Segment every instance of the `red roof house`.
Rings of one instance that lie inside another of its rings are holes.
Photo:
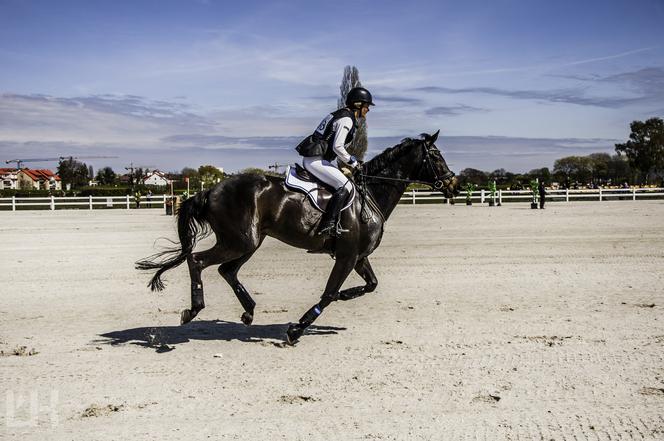
[[[61,190],[61,180],[59,176],[47,169],[21,169],[18,173],[18,185],[19,189],[34,189],[57,190]]]

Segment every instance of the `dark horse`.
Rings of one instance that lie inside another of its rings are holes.
[[[164,286],[161,277],[164,272],[187,261],[191,280],[191,308],[181,311],[181,324],[188,323],[205,307],[201,271],[208,266],[219,265],[218,271],[231,287],[245,311],[241,319],[248,326],[253,320],[255,302],[237,278],[238,272],[260,246],[266,236],[270,236],[295,247],[333,255],[335,262],[320,301],[304,314],[298,324],[291,324],[287,332],[288,343],[294,343],[330,303],[337,300],[349,300],[375,290],[378,282],[367,257],[378,247],[382,237],[384,225],[410,182],[426,183],[450,198],[458,193],[456,179],[434,143],[439,135],[437,131],[434,135],[423,134],[420,139],[406,139],[399,144],[384,151],[354,173],[358,194],[350,208],[341,213],[341,225],[348,231],[336,238],[316,235],[321,215],[304,194],[286,188],[282,178],[255,174],[239,174],[183,202],[178,215],[178,233],[181,247],[159,253],[137,263],[137,270],[157,270],[149,284],[152,290],[162,290]],[[196,241],[211,231],[216,235],[216,244],[208,250],[194,253]],[[338,291],[353,269],[364,279],[366,285]]]

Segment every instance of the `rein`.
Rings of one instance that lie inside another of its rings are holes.
[[[362,173],[359,175],[364,178],[368,178],[380,180],[395,181],[395,182],[414,183],[426,185],[435,188],[434,185],[429,182],[422,181],[418,180],[414,180],[394,178],[372,175],[367,175]]]
[[[435,153],[441,154],[436,148],[429,149],[423,141],[422,147],[424,147],[425,155],[423,162],[427,164],[431,171],[434,178],[434,183],[419,180],[395,178],[375,175],[368,175],[363,172],[364,164],[357,174],[361,179],[357,180],[360,188],[360,193],[362,196],[362,202],[361,213],[364,213],[365,203],[368,202],[371,207],[380,217],[384,224],[386,219],[380,208],[367,188],[366,183],[366,179],[382,180],[395,182],[423,184],[430,187],[435,190],[440,190],[445,185],[444,182],[456,176],[453,172],[448,170],[443,176],[439,176],[432,162],[431,155]],[[366,223],[370,219],[362,220]]]
[[[373,196],[366,186],[366,181],[363,177],[367,176],[361,173],[358,176],[362,178],[358,182],[358,186],[359,192],[362,197],[362,203],[360,212],[361,214],[361,220],[365,223],[369,222],[370,217],[364,218],[365,207],[365,203],[368,202],[373,211],[378,214],[383,224],[387,221],[382,211],[378,205],[375,201]]]
[[[426,185],[436,190],[440,190],[444,185],[444,181],[452,178],[456,175],[451,171],[446,172],[443,176],[439,176],[435,168],[432,163],[431,155],[435,152],[439,154],[438,150],[427,148],[426,144],[423,142],[422,146],[424,147],[425,153],[424,161],[429,167],[434,178],[434,183],[419,180],[403,179],[372,175],[367,175],[361,172],[360,175],[364,178],[369,178],[373,179],[407,183],[411,184],[412,183]]]

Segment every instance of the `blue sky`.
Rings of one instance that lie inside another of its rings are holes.
[[[664,0],[550,2],[537,0],[379,2],[362,0],[329,2],[299,1],[57,1],[0,0],[0,159],[45,157],[111,155],[119,158],[85,161],[98,168],[109,164],[118,170],[131,163],[173,170],[210,163],[231,171],[299,160],[293,148],[329,111],[334,110],[344,65],[357,65],[362,83],[374,93],[377,105],[368,116],[370,157],[404,137],[441,129],[440,147],[456,172],[467,167],[524,171],[553,164],[558,157],[612,151],[614,143],[627,139],[630,121],[664,115]],[[28,163],[32,166],[56,167],[53,163]]]

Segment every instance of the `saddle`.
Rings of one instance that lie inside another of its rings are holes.
[[[286,187],[293,190],[307,195],[315,208],[322,212],[326,211],[329,202],[335,189],[319,180],[300,165],[290,165],[286,171],[285,183]],[[353,202],[355,195],[355,188],[353,184],[353,189],[350,196],[342,209],[342,211],[348,208]]]

